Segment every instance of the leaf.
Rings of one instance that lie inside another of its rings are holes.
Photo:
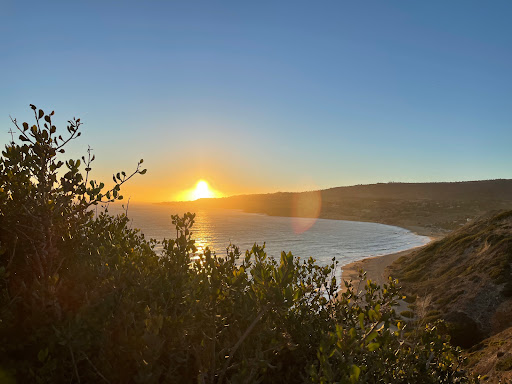
[[[44,120],[49,123],[51,122],[49,121],[51,121],[49,116],[47,115],[48,116],[44,116]]]
[[[25,131],[28,129],[28,123],[24,122],[23,125],[24,132]]]
[[[22,135],[20,135],[19,138],[22,142],[23,140],[25,142],[30,140],[28,139]]]
[[[355,383],[358,381],[360,374],[361,370],[358,366],[353,364],[351,367],[351,371],[350,378],[351,383]]]
[[[147,169],[145,169],[139,172],[142,176],[143,175],[147,172]]]
[[[380,344],[378,343],[370,343],[367,348],[368,348],[369,351],[372,352],[380,347]]]
[[[371,332],[366,338],[367,343],[368,342],[374,339],[378,336],[378,332],[376,331]]]
[[[364,314],[362,313],[360,313],[359,316],[358,316],[361,329],[364,329]]]
[[[43,363],[48,355],[48,348],[43,349],[45,350],[40,350],[38,353],[38,360]]]
[[[39,119],[43,117],[44,115],[44,111],[40,109],[38,115],[38,117]]]
[[[36,106],[32,104],[30,104],[31,109],[36,110]]]

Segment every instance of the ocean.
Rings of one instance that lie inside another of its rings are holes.
[[[282,251],[291,252],[295,257],[305,258],[314,257],[320,265],[326,265],[331,263],[332,258],[336,258],[340,266],[369,257],[393,253],[423,245],[429,242],[429,237],[417,235],[406,229],[388,225],[373,223],[324,219],[312,219],[268,216],[261,214],[247,213],[237,210],[217,210],[200,210],[196,212],[195,223],[192,230],[196,245],[201,252],[207,246],[219,256],[225,254],[226,248],[230,243],[239,246],[242,251],[251,248],[254,243],[261,245],[265,244],[268,255],[278,258]],[[160,241],[166,238],[175,238],[176,231],[171,222],[171,215],[184,213],[175,211],[174,207],[158,204],[130,204],[128,211],[131,227],[140,229],[146,238],[153,238]],[[115,214],[121,212],[121,207],[117,204],[109,207],[109,213]]]

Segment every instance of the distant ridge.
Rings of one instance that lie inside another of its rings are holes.
[[[207,201],[223,201],[236,200],[251,197],[267,197],[289,195],[314,192],[321,192],[323,197],[332,198],[336,199],[342,197],[374,198],[431,199],[465,199],[470,198],[487,199],[512,200],[512,179],[493,179],[491,180],[461,181],[453,182],[432,182],[418,183],[396,182],[368,184],[361,184],[350,186],[346,186],[334,187],[321,190],[315,190],[300,192],[285,192],[281,191],[277,192],[253,194],[243,194],[217,198],[205,198],[197,200],[193,203],[201,203]],[[184,203],[171,201],[162,203],[164,204]]]
[[[493,180],[455,182],[403,183],[396,182],[338,187],[317,191],[303,192],[281,192],[265,194],[241,195],[212,199],[202,199],[192,202],[182,202],[166,203],[189,210],[208,209],[215,208],[240,209],[247,212],[262,213],[274,216],[295,216],[294,203],[299,197],[307,203],[307,197],[320,194],[322,203],[319,218],[369,221],[401,226],[426,235],[437,235],[458,228],[466,222],[491,210],[512,209],[512,179],[497,179]]]
[[[497,179],[493,180],[455,182],[406,183],[383,183],[330,188],[323,191],[324,196],[338,198],[342,196],[348,197],[371,198],[375,197],[380,198],[421,199],[437,199],[441,200],[452,199],[488,199],[508,200],[512,199],[512,179]]]

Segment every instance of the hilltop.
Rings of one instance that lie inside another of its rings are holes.
[[[322,190],[296,193],[290,192],[282,192],[267,194],[241,195],[223,198],[209,199],[202,199],[192,202],[177,202],[164,204],[185,205],[193,210],[209,208],[219,208],[240,209],[247,212],[262,213],[274,216],[292,216],[297,215],[294,205],[298,201],[307,202],[321,200],[320,218],[376,222],[404,227],[424,235],[440,235],[461,227],[469,220],[492,210],[512,209],[512,180],[500,180],[427,183],[384,183],[333,188]],[[318,212],[314,210],[302,209],[299,216],[315,216]]]

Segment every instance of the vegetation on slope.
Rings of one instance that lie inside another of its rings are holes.
[[[229,247],[225,255],[219,257],[208,250],[198,255],[192,235],[194,215],[173,216],[178,238],[164,241],[162,252],[155,252],[156,242],[129,228],[127,215],[113,217],[104,213],[94,216],[89,208],[99,202],[120,200],[120,185],[137,173],[145,173],[138,166],[131,176],[121,172],[114,176],[114,186],[106,192],[104,184],[89,180],[93,157],[63,162],[59,160],[65,144],[79,135],[80,119],[69,121],[67,139],[59,136],[51,121],[53,113],[47,115],[33,106],[36,122],[31,128],[25,123],[19,126],[21,144],[9,143],[0,159],[0,378],[2,382],[37,383],[145,383],[178,382],[218,383],[283,382],[405,383],[472,382],[461,367],[460,352],[448,344],[432,325],[408,334],[392,309],[399,295],[395,282],[391,280],[381,289],[369,280],[357,290],[349,284],[338,300],[333,300],[339,287],[335,275],[335,264],[320,268],[313,259],[299,261],[290,253],[282,253],[280,261],[267,258],[264,247],[256,245],[244,253],[234,246]]]
[[[512,326],[506,330],[499,333],[477,344],[468,351],[468,357],[469,368],[478,374],[482,378],[482,382],[491,384],[506,383],[512,382]]]
[[[406,257],[397,260],[391,268],[391,275],[400,279],[406,291],[423,299],[427,298],[430,305],[429,321],[435,318],[444,318],[449,324],[449,330],[455,343],[468,348],[488,336],[498,332],[512,325],[512,211],[505,211],[488,215],[419,250]]]

